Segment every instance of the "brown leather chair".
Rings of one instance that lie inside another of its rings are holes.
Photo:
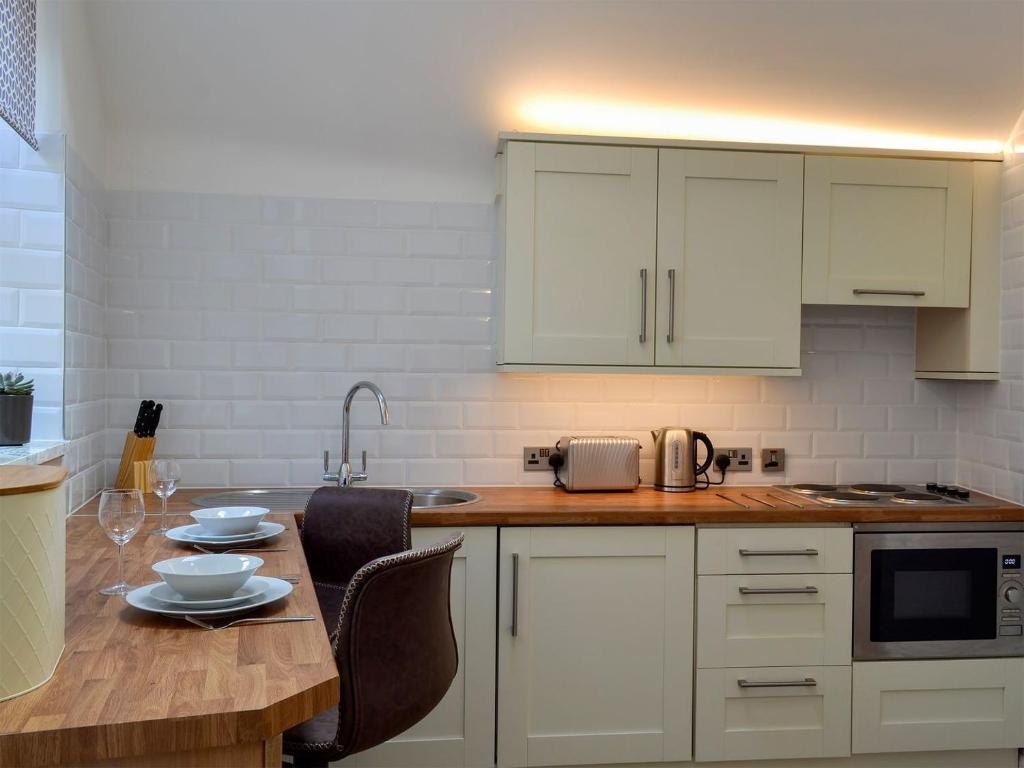
[[[314,768],[380,744],[403,732],[427,715],[444,697],[458,668],[458,654],[450,613],[450,573],[454,553],[463,543],[463,534],[454,535],[428,548],[408,550],[408,509],[386,494],[407,493],[380,489],[320,489],[310,501],[303,524],[302,539],[324,617],[331,632],[331,640],[340,678],[340,704],[285,732],[284,752],[293,757],[296,766]],[[351,572],[352,562],[376,548],[393,547],[397,544],[404,549],[380,554]],[[374,494],[361,499],[347,494]]]

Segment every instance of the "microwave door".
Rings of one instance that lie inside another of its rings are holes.
[[[854,657],[860,659],[899,658],[950,658],[992,655],[1015,655],[1009,650],[1013,644],[998,635],[1000,622],[999,580],[1000,576],[1000,537],[989,534],[901,534],[863,534],[856,537],[855,574]]]

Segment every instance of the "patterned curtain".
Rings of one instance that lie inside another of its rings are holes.
[[[36,0],[0,0],[0,117],[7,121],[34,149],[38,149],[35,131],[36,30]]]

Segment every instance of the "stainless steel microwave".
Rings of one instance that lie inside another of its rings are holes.
[[[866,524],[854,526],[854,629],[853,656],[855,660],[956,658],[1024,656],[1024,579],[1021,560],[1024,549],[1024,526],[1017,524],[916,523],[912,524]]]

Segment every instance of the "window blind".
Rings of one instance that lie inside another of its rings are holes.
[[[0,116],[35,149],[39,149],[35,132],[36,35],[36,0],[0,0]]]

